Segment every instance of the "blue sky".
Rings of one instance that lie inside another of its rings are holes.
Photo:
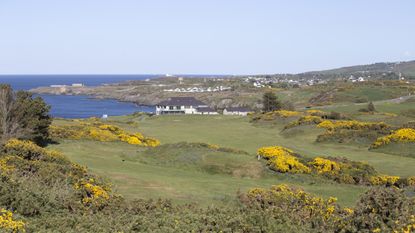
[[[415,60],[415,1],[351,0],[337,1],[331,0],[297,1],[259,0],[77,0],[0,0],[0,74],[147,74],[151,73],[226,74],[292,73],[385,61]]]

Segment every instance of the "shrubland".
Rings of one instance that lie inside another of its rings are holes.
[[[313,158],[305,157],[293,152],[292,150],[279,146],[272,146],[270,147],[263,147],[258,149],[258,155],[265,159],[269,168],[279,173],[288,173],[295,174],[300,173],[323,177],[339,183],[362,185],[378,185],[402,187],[413,186],[413,180],[415,177],[410,177],[402,178],[398,176],[393,176],[381,174],[374,168],[368,164],[363,162],[352,161],[341,157],[323,157],[321,156]]]
[[[236,205],[201,207],[196,204],[177,205],[167,200],[126,200],[112,191],[111,184],[90,173],[86,168],[71,162],[58,152],[44,149],[28,141],[11,140],[4,146],[0,157],[3,162],[1,168],[0,205],[2,209],[0,216],[0,226],[4,231],[23,232],[71,232],[193,232],[273,232],[277,231],[292,232],[341,232],[348,228],[353,232],[364,230],[396,230],[402,233],[404,229],[413,229],[414,202],[400,190],[393,188],[378,188],[363,195],[356,208],[343,208],[338,205],[335,197],[325,199],[306,192],[299,188],[286,185],[273,186],[269,189],[254,188],[244,193],[234,194],[238,196]],[[391,215],[383,209],[384,205],[396,214]],[[368,210],[372,211],[369,215],[361,216]]]
[[[154,147],[159,145],[160,141],[156,139],[144,136],[140,133],[132,133],[128,132],[117,126],[109,124],[104,123],[95,118],[84,120],[76,120],[72,122],[68,125],[56,126],[50,126],[50,134],[52,138],[57,139],[76,139],[74,140],[85,139],[94,140],[103,142],[120,141],[135,145],[144,146]]]

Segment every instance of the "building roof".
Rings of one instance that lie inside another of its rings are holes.
[[[196,111],[201,112],[217,112],[215,110],[209,107],[200,107],[196,109],[198,110]]]
[[[244,107],[229,107],[224,109],[226,109],[226,111],[231,112],[252,112],[252,110],[248,108]]]
[[[156,105],[171,106],[206,106],[206,104],[198,100],[193,97],[172,97],[167,100],[163,101]]]

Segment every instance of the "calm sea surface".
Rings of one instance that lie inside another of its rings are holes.
[[[40,95],[51,107],[51,115],[55,117],[72,118],[77,118],[100,117],[104,114],[111,116],[125,115],[140,111],[143,112],[153,112],[155,108],[146,106],[139,106],[133,103],[127,103],[114,100],[99,100],[86,96],[74,96],[52,95]],[[116,83],[131,80],[143,80],[149,78],[158,77],[154,75],[0,75],[0,83],[6,83],[11,85],[16,90],[27,90],[42,86],[48,86],[56,84],[61,84],[70,85],[74,83],[82,83],[87,86],[97,86],[103,84]]]

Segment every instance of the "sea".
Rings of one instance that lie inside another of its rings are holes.
[[[53,95],[37,95],[42,97],[51,108],[50,114],[54,117],[67,118],[78,118],[101,117],[104,115],[113,116],[127,115],[136,112],[154,112],[156,107],[150,106],[142,106],[134,103],[122,102],[111,99],[96,99],[90,96]],[[14,90],[29,90],[37,87],[41,87],[53,85],[71,85],[74,83],[81,83],[87,86],[97,86],[105,84],[118,83],[131,80],[142,80],[160,77],[160,75],[0,75],[0,83],[10,84]]]

